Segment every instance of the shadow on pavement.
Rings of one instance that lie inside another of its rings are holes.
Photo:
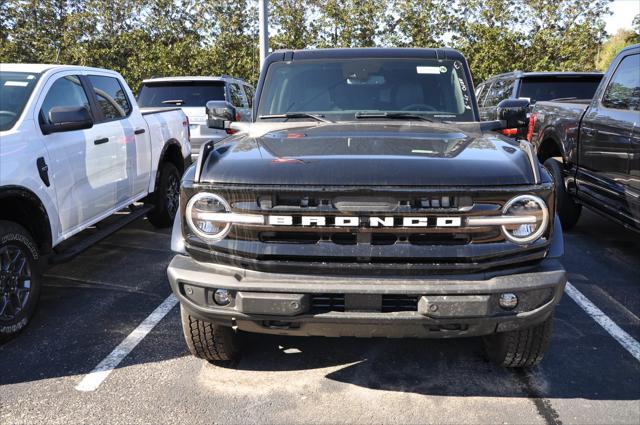
[[[485,360],[481,338],[439,340],[399,339],[314,338],[256,335],[249,335],[247,339],[251,344],[245,356],[235,365],[227,367],[244,371],[283,372],[326,368],[335,369],[324,375],[329,379],[370,389],[416,393],[425,395],[450,396],[556,398],[579,398],[595,400],[636,400],[640,398],[640,367],[633,357],[622,348],[568,298],[564,298],[555,321],[555,331],[550,350],[540,366],[524,373],[496,366]],[[579,323],[581,330],[576,329],[572,318],[583,315]]]
[[[640,364],[568,297],[563,297],[556,315],[556,328],[551,348],[541,366],[523,374],[494,366],[485,360],[480,339],[426,340],[300,338],[259,335],[248,336],[251,347],[237,364],[225,370],[226,375],[238,371],[274,372],[272,378],[286,383],[291,371],[308,371],[334,381],[370,389],[445,396],[516,397],[603,400],[640,400]],[[72,262],[53,271],[47,285],[44,289],[39,312],[31,326],[18,338],[0,347],[0,385],[87,374],[128,335],[169,293],[165,271],[172,254],[163,248],[168,244],[168,234],[150,234],[145,223],[107,240]],[[123,364],[129,366],[188,356],[175,308],[147,342],[153,345],[128,357]],[[584,234],[574,233],[570,240],[583,243]],[[627,250],[625,245],[611,243],[608,247]],[[571,252],[571,265],[579,253]],[[623,280],[628,279],[626,270],[621,272]]]

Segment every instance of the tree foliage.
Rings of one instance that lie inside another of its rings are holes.
[[[455,47],[467,56],[477,82],[491,75],[516,69],[537,71],[552,70],[593,70],[602,65],[617,39],[602,45],[606,37],[603,20],[611,0],[395,0],[378,2],[366,0],[271,0],[269,5],[270,21],[270,41],[272,49],[295,48],[395,46],[402,47]],[[58,62],[110,68],[121,72],[135,90],[142,79],[157,75],[205,75],[230,74],[255,82],[259,74],[257,0],[5,0],[0,3],[0,61],[5,62]],[[636,18],[636,31],[640,35],[640,18]]]
[[[620,29],[615,35],[610,38],[602,45],[597,62],[597,66],[598,70],[605,71],[608,69],[610,63],[621,50],[627,46],[640,42],[640,35],[634,32],[635,31]]]

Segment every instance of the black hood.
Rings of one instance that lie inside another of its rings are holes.
[[[277,129],[254,137],[251,131],[231,137],[216,147],[203,166],[201,181],[221,183],[259,185],[378,186],[488,186],[533,184],[532,167],[525,152],[518,147],[518,143],[493,133],[481,133],[479,123],[455,125],[417,122],[380,122],[364,121],[354,123],[314,124],[304,127]]]

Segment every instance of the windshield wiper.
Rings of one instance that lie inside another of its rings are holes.
[[[258,116],[258,119],[279,119],[285,118],[283,119],[298,118],[311,118],[321,122],[332,123],[332,121],[325,119],[323,115],[314,114],[299,112],[292,112],[290,113],[280,114],[262,115]]]
[[[406,112],[358,112],[355,115],[355,119],[379,118],[398,119],[418,120],[430,122],[433,122],[433,120],[420,115],[415,114]]]
[[[176,99],[172,100],[167,100],[160,102],[163,104],[180,104],[184,103],[184,101],[180,99]]]

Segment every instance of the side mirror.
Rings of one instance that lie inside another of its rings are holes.
[[[44,134],[49,134],[57,132],[62,132],[85,129],[91,128],[93,125],[93,120],[89,111],[86,107],[60,107],[52,107],[49,112],[49,124],[45,124],[41,126],[42,130]]]
[[[506,99],[497,104],[497,118],[504,123],[504,128],[507,129],[528,127],[529,101],[524,99]]]
[[[235,107],[227,101],[208,101],[206,104],[207,124],[209,128],[220,129],[226,129],[229,122],[237,121],[237,115]]]

